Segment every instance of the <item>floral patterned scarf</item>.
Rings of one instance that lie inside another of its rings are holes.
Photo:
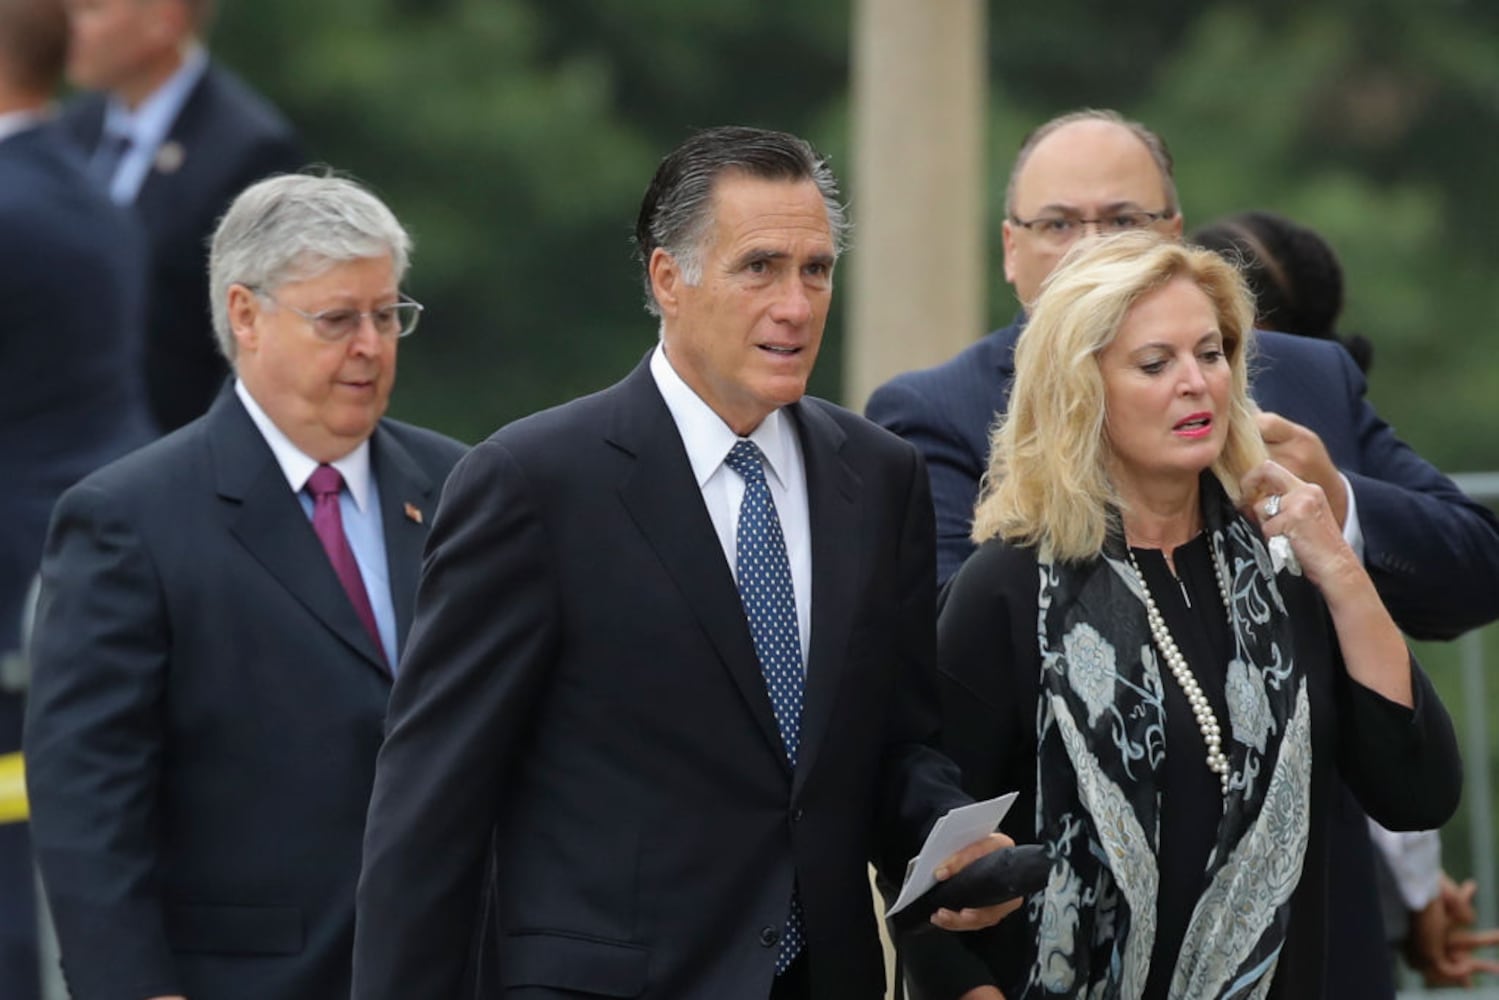
[[[1054,861],[1048,887],[1030,901],[1028,915],[1038,950],[1022,996],[1133,1000],[1144,990],[1156,934],[1159,835],[1157,778],[1167,751],[1162,675],[1169,672],[1151,641],[1141,585],[1127,559],[1121,530],[1114,532],[1100,557],[1081,564],[1040,560],[1039,629],[1041,676],[1038,704],[1037,831]],[[1206,870],[1207,886],[1194,906],[1170,982],[1171,997],[1261,998],[1267,995],[1289,922],[1291,897],[1299,880],[1307,841],[1311,763],[1310,714],[1305,678],[1293,662],[1289,618],[1258,531],[1234,510],[1215,479],[1204,475],[1203,508],[1214,560],[1228,585],[1234,652],[1225,676],[1229,717],[1223,741],[1232,776]]]

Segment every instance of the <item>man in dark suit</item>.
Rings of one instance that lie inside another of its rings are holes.
[[[145,368],[151,411],[162,431],[169,431],[203,414],[226,379],[225,361],[214,348],[205,283],[208,238],[233,197],[251,183],[270,174],[296,170],[307,161],[292,128],[268,102],[208,56],[200,42],[212,13],[212,0],[69,0],[72,34],[67,75],[75,86],[92,91],[67,105],[62,124],[89,158],[92,173],[118,204],[134,206],[150,235],[151,269]]]
[[[150,438],[138,368],[143,311],[144,245],[133,220],[92,188],[80,159],[46,120],[48,102],[62,78],[68,25],[60,0],[0,0],[0,297],[6,319],[0,330],[0,662],[18,664],[24,601],[40,560],[47,523],[55,499],[79,478]],[[38,988],[33,874],[26,826],[0,824],[0,980],[6,1000],[35,1000]],[[22,679],[0,672],[0,756],[21,750]]]
[[[1499,618],[1499,521],[1400,440],[1365,400],[1365,380],[1346,351],[1337,344],[1262,331],[1253,392],[1263,410],[1260,428],[1273,458],[1302,478],[1321,484],[1393,616],[1405,631],[1419,638],[1447,638]],[[1035,129],[1022,145],[1010,177],[1003,231],[1005,273],[1023,306],[1031,301],[1067,249],[1083,234],[1149,227],[1179,237],[1183,227],[1167,147],[1157,134],[1110,111],[1084,111],[1062,116]],[[1023,315],[938,367],[899,375],[873,393],[865,411],[872,419],[917,445],[928,461],[937,520],[940,581],[949,578],[974,547],[968,536],[980,478],[988,464],[990,427],[1005,408],[1014,371],[1012,353],[1025,324]],[[1342,917],[1335,922],[1328,968],[1334,996],[1380,997],[1394,994],[1388,968],[1366,956],[1380,953],[1383,940],[1364,819],[1346,792],[1341,807],[1348,850],[1336,853],[1330,891]]]
[[[651,311],[661,317],[661,346],[613,388],[509,425],[482,444],[455,470],[430,539],[413,633],[378,765],[359,893],[354,995],[361,999],[458,997],[487,869],[491,928],[478,957],[483,987],[535,998],[591,994],[653,998],[882,997],[884,976],[865,866],[872,859],[895,880],[938,814],[964,801],[953,765],[932,749],[933,562],[927,480],[916,450],[854,415],[803,393],[819,347],[845,222],[830,169],[804,141],[782,133],[730,127],[696,134],[663,161],[645,197],[636,231]],[[1008,907],[944,915],[949,928],[991,925]]]
[[[380,200],[346,179],[290,175],[259,182],[236,198],[215,236],[210,267],[216,332],[237,376],[204,417],[92,475],[67,492],[57,505],[44,556],[25,744],[36,849],[73,1000],[157,998],[319,1000],[348,995],[355,890],[365,812],[392,674],[409,625],[422,547],[442,482],[463,447],[435,433],[383,418],[396,370],[397,339],[412,329],[421,307],[399,296],[410,244],[404,230]]]

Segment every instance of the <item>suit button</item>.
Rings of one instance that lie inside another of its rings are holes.
[[[780,929],[766,925],[761,931],[759,937],[760,943],[767,948],[775,947],[779,942],[781,934]]]
[[[805,813],[802,808],[794,808],[790,815],[791,822],[794,824],[801,822]]]

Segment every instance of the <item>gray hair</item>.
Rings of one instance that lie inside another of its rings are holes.
[[[813,181],[824,199],[836,255],[846,250],[850,226],[839,198],[838,182],[827,161],[806,141],[788,133],[741,126],[728,126],[697,131],[661,162],[643,198],[635,230],[636,252],[642,268],[647,312],[661,316],[652,288],[649,270],[651,256],[658,246],[677,260],[687,285],[697,285],[702,275],[702,251],[713,222],[712,197],[716,180],[725,173],[738,173],[765,180]]]
[[[1074,123],[1089,121],[1105,122],[1121,126],[1137,138],[1146,148],[1155,162],[1161,175],[1167,211],[1173,215],[1179,212],[1179,201],[1174,178],[1174,160],[1163,138],[1140,122],[1126,118],[1115,110],[1084,108],[1055,117],[1038,126],[1025,136],[1016,155],[1007,184],[1005,203],[1006,215],[1013,217],[1015,192],[1018,177],[1036,147],[1051,134]]]
[[[371,192],[352,180],[330,175],[293,174],[276,176],[253,184],[238,195],[221,220],[212,239],[209,272],[213,327],[221,352],[233,364],[237,350],[228,315],[229,286],[238,284],[260,293],[271,293],[286,283],[313,278],[338,264],[390,255],[397,282],[403,280],[409,265],[411,238],[387,206]]]

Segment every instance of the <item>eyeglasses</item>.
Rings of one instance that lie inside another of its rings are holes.
[[[1055,245],[1066,245],[1076,240],[1088,225],[1094,226],[1099,234],[1106,235],[1137,231],[1174,216],[1176,211],[1119,211],[1097,218],[1083,218],[1072,216],[1043,216],[1027,220],[1011,215],[1010,222],[1035,234],[1038,238]]]
[[[281,308],[287,309],[307,321],[316,335],[326,342],[335,343],[347,340],[359,332],[365,317],[369,318],[374,329],[379,336],[391,339],[405,337],[414,332],[424,308],[421,304],[403,295],[398,302],[367,311],[362,311],[350,308],[334,308],[311,313],[279,301],[272,294],[251,286],[252,292]]]

